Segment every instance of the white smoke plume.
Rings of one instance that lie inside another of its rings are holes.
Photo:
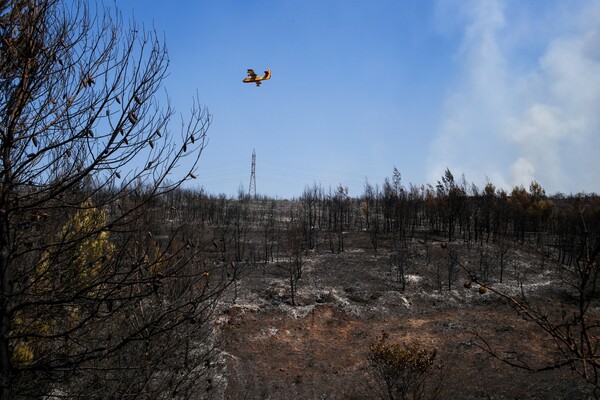
[[[517,185],[528,186],[533,179],[539,181],[548,193],[600,192],[600,0],[571,2],[575,7],[566,9],[563,2],[554,3],[543,16],[520,9],[530,2],[508,2],[497,0],[462,2],[440,1],[440,8],[457,7],[462,18],[462,40],[454,62],[458,64],[461,74],[446,100],[445,111],[436,137],[430,148],[428,179],[432,182],[438,181],[447,166],[455,174],[464,173],[468,180],[481,184],[487,180],[508,190]]]

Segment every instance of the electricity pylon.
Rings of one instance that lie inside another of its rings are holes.
[[[256,197],[256,176],[255,172],[256,166],[256,154],[254,149],[253,148],[252,158],[251,171],[249,189],[249,197],[250,195],[252,199]]]

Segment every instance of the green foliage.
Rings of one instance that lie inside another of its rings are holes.
[[[57,236],[57,244],[42,253],[34,274],[29,283],[31,298],[36,299],[48,298],[56,300],[57,291],[66,294],[79,293],[83,299],[94,297],[102,287],[99,281],[102,270],[110,261],[115,249],[114,244],[110,242],[108,232],[102,229],[106,226],[106,216],[104,211],[93,206],[92,201],[88,200],[83,203],[78,211],[69,218]],[[15,313],[12,319],[11,335],[24,337],[12,343],[13,362],[16,366],[27,367],[36,360],[36,355],[46,349],[46,341],[44,337],[52,335],[56,329],[68,329],[79,323],[85,316],[81,307],[74,299],[58,305],[45,307],[39,306],[35,314],[20,312]],[[35,339],[25,340],[32,335]]]
[[[546,197],[545,191],[542,186],[538,182],[534,180],[535,181],[532,181],[529,188],[529,192],[532,197],[537,200]]]
[[[104,211],[93,206],[92,200],[88,200],[83,203],[78,211],[69,218],[59,234],[59,239],[65,248],[69,256],[67,259],[63,258],[66,263],[66,269],[62,274],[61,281],[69,280],[71,284],[80,289],[93,285],[100,272],[115,251],[115,246],[109,241],[109,232],[105,231],[106,223],[106,215]]]
[[[554,203],[546,197],[545,191],[539,183],[535,181],[532,181],[528,192],[523,186],[517,186],[513,188],[509,201],[516,212],[520,214],[522,218],[526,219],[530,222],[532,231],[533,230],[537,229],[540,223],[541,223],[549,218],[554,208]]]
[[[376,384],[375,389],[380,399],[397,400],[435,398],[439,391],[441,376],[436,376],[440,370],[439,366],[435,364],[436,350],[426,348],[416,342],[411,344],[392,342],[388,342],[388,334],[384,332],[375,342],[370,345],[370,352],[369,359],[374,380]]]
[[[485,187],[484,190],[486,196],[493,197],[496,195],[497,188],[490,182],[488,182]]]

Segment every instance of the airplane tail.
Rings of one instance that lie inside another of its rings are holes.
[[[270,79],[271,77],[271,70],[269,69],[265,71],[265,74],[264,79]]]

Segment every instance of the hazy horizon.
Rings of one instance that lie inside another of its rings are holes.
[[[171,61],[165,87],[176,110],[185,116],[196,94],[213,116],[208,145],[203,154],[193,184],[209,192],[235,195],[242,184],[248,190],[252,152],[255,148],[257,193],[282,198],[298,197],[307,185],[320,184],[324,187],[348,186],[351,196],[361,195],[366,181],[381,185],[397,166],[406,184],[436,184],[448,167],[458,181],[463,173],[468,181],[483,187],[487,181],[506,190],[538,180],[548,193],[600,192],[600,115],[597,111],[600,95],[600,0],[544,1],[491,0],[486,2],[450,0],[363,3],[355,1],[298,2],[261,2],[258,7],[236,1],[196,2],[177,6],[159,1],[124,0],[118,4],[125,20],[132,19],[165,35]],[[259,87],[242,83],[248,67],[260,73],[270,67],[273,77]]]

